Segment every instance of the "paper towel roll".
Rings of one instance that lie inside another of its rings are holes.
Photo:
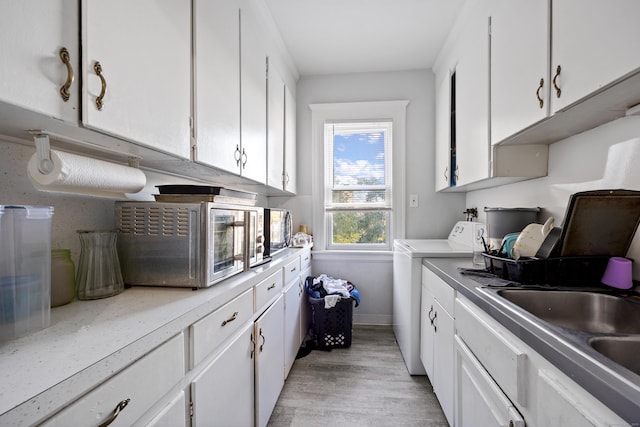
[[[42,191],[59,192],[89,195],[112,198],[126,198],[125,193],[135,193],[141,191],[146,183],[146,175],[139,169],[73,154],[54,150],[50,150],[53,169],[50,173],[44,174],[39,171],[37,153],[32,156],[28,163],[28,174],[35,188]]]

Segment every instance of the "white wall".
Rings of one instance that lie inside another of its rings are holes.
[[[548,176],[541,178],[494,188],[466,193],[466,203],[467,207],[478,207],[480,221],[487,221],[483,207],[533,207],[538,206],[543,208],[541,220],[553,215],[557,225],[561,224],[571,194],[581,191],[620,188],[640,191],[640,117],[633,116],[623,118],[550,145]],[[635,259],[634,268],[634,278],[640,281],[640,234],[637,233],[628,256]]]
[[[464,220],[464,194],[439,194],[434,191],[435,186],[433,169],[435,152],[435,103],[434,74],[429,70],[302,77],[297,84],[297,196],[292,198],[276,197],[269,198],[270,206],[281,206],[292,210],[295,230],[301,222],[309,224],[313,233],[312,217],[311,142],[311,111],[308,104],[371,101],[408,100],[406,120],[406,198],[408,204],[408,194],[419,194],[419,208],[406,208],[406,238],[445,238],[457,220]],[[392,255],[388,251],[385,257],[376,257],[373,261],[370,254],[351,255],[347,258],[319,252],[314,247],[313,256],[313,272],[316,276],[322,273],[352,281],[361,292],[362,304],[354,312],[354,323],[391,323],[392,303]]]

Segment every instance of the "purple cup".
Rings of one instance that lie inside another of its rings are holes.
[[[601,281],[603,284],[620,289],[629,289],[633,286],[632,279],[632,261],[629,259],[621,257],[611,257],[608,262],[607,266]]]

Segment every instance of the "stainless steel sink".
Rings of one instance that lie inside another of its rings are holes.
[[[605,337],[595,337],[590,339],[589,343],[595,350],[640,376],[640,357],[637,356],[640,354],[640,337],[624,337],[609,336]]]
[[[575,291],[532,290],[516,289],[518,290],[501,290],[497,292],[500,296],[543,320],[560,327],[592,333],[640,334],[640,303],[635,303],[620,297],[596,292]]]

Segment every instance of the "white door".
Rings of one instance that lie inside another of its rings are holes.
[[[436,114],[435,179],[435,188],[437,192],[450,186],[451,168],[451,91],[451,73],[448,69],[436,78]]]
[[[258,25],[258,21],[251,6],[246,1],[242,3],[240,24],[241,28],[241,57],[240,62],[241,98],[241,175],[261,183],[266,183],[267,129],[267,104],[266,51]]]
[[[41,1],[31,0],[7,1],[2,3],[0,17],[0,51],[2,55],[0,62],[0,101],[35,111],[69,122],[76,123],[79,119],[80,48],[79,37],[79,16],[78,3],[61,0]],[[72,74],[75,78],[68,88],[69,98],[65,102],[60,91]],[[60,53],[63,48],[67,50],[71,74],[61,58]]]
[[[487,2],[478,2],[461,38],[462,42],[459,48],[458,63],[456,67],[456,168],[458,172],[457,186],[473,183],[489,177],[490,163],[490,149],[488,124],[489,116],[489,51],[488,14],[486,9],[479,7]]]
[[[552,38],[551,72],[555,75],[558,66],[562,67],[560,74],[556,79],[557,86],[561,89],[560,96],[552,89],[552,104],[554,112],[560,110],[592,92],[640,67],[640,55],[637,54],[640,37],[640,3],[636,0],[612,0],[604,2],[597,0],[554,0],[552,16],[553,25]]]
[[[83,53],[82,74],[83,84],[82,121],[86,126],[140,143],[185,158],[190,158],[191,24],[190,1],[148,0],[135,1],[119,0],[100,2],[84,0],[82,4],[82,37]]]
[[[427,374],[432,383],[434,379],[434,357],[435,335],[433,324],[435,306],[433,296],[429,290],[423,278],[422,286],[421,303],[420,328],[421,332],[420,343],[420,358]]]
[[[268,422],[284,384],[284,299],[281,295],[258,319],[255,323],[255,385],[256,389],[255,402],[256,426],[261,427],[266,426]]]
[[[284,356],[285,378],[287,377],[294,362],[301,343],[301,320],[300,322],[301,309],[300,298],[301,300],[300,285],[300,278],[296,278],[292,282],[288,284],[284,294],[285,301],[284,302],[285,317],[284,324],[284,344],[285,352]]]
[[[199,426],[242,427],[254,425],[254,347],[252,339],[255,324],[249,323],[243,330],[203,371],[191,384],[191,388],[193,407],[193,426]]]
[[[240,145],[240,41],[239,2],[232,0],[195,0],[193,13],[194,31],[194,65],[195,135],[197,150],[196,160],[239,175]]]
[[[523,129],[547,117],[549,108],[549,1],[511,0],[496,0],[491,19],[491,142],[495,144]]]
[[[291,193],[296,193],[297,189],[297,170],[296,147],[297,143],[296,132],[296,101],[295,97],[288,86],[285,86],[285,134],[284,138],[285,142],[284,155],[284,190]]]
[[[274,188],[283,189],[283,185],[285,137],[285,86],[279,71],[270,60],[268,74],[268,146],[267,169],[267,185]]]
[[[434,313],[433,317],[434,339],[433,370],[432,380],[434,389],[444,413],[450,425],[454,425],[454,350],[454,321],[450,314],[441,306],[438,300],[434,299]]]

